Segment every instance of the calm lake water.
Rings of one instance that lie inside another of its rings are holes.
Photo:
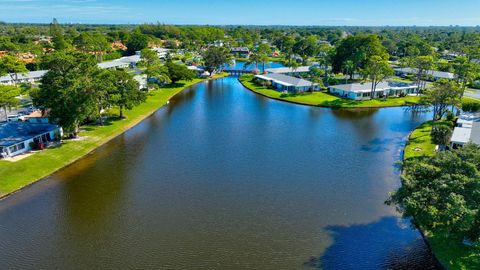
[[[418,233],[410,228],[409,222],[399,218],[394,208],[384,204],[389,192],[399,186],[399,171],[396,165],[408,133],[427,118],[427,114],[413,114],[401,108],[373,110],[334,110],[295,105],[272,100],[254,94],[242,87],[234,76],[197,85],[179,94],[166,106],[137,126],[73,165],[30,187],[0,202],[0,269],[437,269]]]

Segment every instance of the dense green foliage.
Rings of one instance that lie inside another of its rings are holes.
[[[480,202],[480,146],[474,145],[468,145],[463,148],[451,151],[442,151],[432,157],[412,162],[407,161],[404,166],[404,174],[402,175],[403,185],[392,197],[391,201],[399,204],[405,216],[414,218],[415,225],[439,235],[460,241],[467,239],[474,241],[480,241],[480,212],[478,206]]]

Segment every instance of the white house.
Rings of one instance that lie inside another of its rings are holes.
[[[45,145],[56,140],[63,135],[62,130],[58,125],[21,122],[4,122],[0,124],[0,157],[12,157],[32,150],[32,144],[41,145]]]
[[[426,72],[427,76],[429,76],[434,80],[438,80],[443,79],[452,80],[456,78],[456,76],[454,73],[446,72],[431,70],[427,70]],[[397,76],[414,75],[418,74],[418,69],[414,68],[404,67],[406,68],[395,68],[394,71]]]
[[[454,129],[450,143],[452,148],[456,148],[461,147],[468,143],[480,144],[480,114],[463,114],[459,116],[456,125]]]
[[[309,66],[299,66],[301,67],[294,68],[290,67],[272,68],[265,69],[265,73],[280,74],[284,74],[289,75],[296,76],[309,73],[311,67]]]
[[[272,86],[276,88],[276,89],[280,91],[295,92],[303,92],[308,91],[312,88],[316,91],[320,89],[320,87],[317,83],[313,83],[307,80],[286,75],[282,74],[277,74],[271,73],[273,74],[255,75],[255,79],[267,82],[271,82]]]
[[[161,48],[159,47],[157,48],[153,48],[152,50],[156,52],[157,52],[158,57],[161,59],[166,59],[170,50],[165,48]]]
[[[39,82],[44,75],[49,71],[46,70],[41,70],[37,71],[32,71],[24,73],[19,73],[15,76],[17,76],[17,83],[35,83]],[[13,77],[9,74],[5,75],[0,77],[0,84],[11,85],[15,84],[14,83],[15,74]]]
[[[120,58],[115,60],[103,62],[98,64],[98,67],[102,69],[108,69],[127,68],[132,67],[136,65],[141,59],[141,55],[137,54],[136,55],[128,56]]]
[[[374,97],[371,97],[371,83],[362,83],[348,84],[329,86],[329,92],[343,98],[346,98],[354,100],[367,100],[373,98],[379,98],[383,97],[394,96],[407,95],[417,93],[418,89],[418,86],[414,84],[401,83],[395,82],[382,82],[377,85]]]

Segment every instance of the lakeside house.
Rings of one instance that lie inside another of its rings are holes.
[[[391,96],[398,96],[414,94],[418,92],[418,87],[416,84],[412,84],[396,82],[382,82],[377,85],[374,97],[371,97],[371,83],[362,83],[348,84],[329,86],[329,92],[343,98],[346,98],[354,100],[367,100],[373,98],[381,98]]]
[[[461,147],[468,143],[474,143],[480,145],[480,114],[472,114],[467,113],[460,115],[456,123],[450,142],[452,148],[456,148]]]
[[[43,149],[44,146],[50,142],[55,141],[62,136],[63,131],[59,126],[51,124],[20,122],[4,122],[0,124],[0,156],[4,158],[7,157],[12,157],[29,151],[35,149]]]
[[[270,74],[283,74],[291,76],[299,76],[308,74],[310,71],[311,66],[302,66],[295,68],[289,67],[271,68],[265,69],[265,73]]]
[[[235,48],[231,48],[230,52],[237,57],[248,58],[249,58],[251,54],[250,50],[246,47],[233,47]]]
[[[313,90],[316,91],[320,90],[319,84],[310,82],[310,81],[303,79],[282,74],[278,74],[272,73],[273,74],[255,75],[255,79],[260,81],[267,82],[271,83],[272,86],[279,91],[283,92],[283,91],[296,93],[309,91],[313,86]]]
[[[426,74],[434,80],[438,80],[443,79],[452,80],[456,78],[456,75],[453,73],[440,71],[430,70],[426,70]],[[406,68],[395,68],[394,71],[396,76],[400,76],[403,77],[409,75],[417,75],[418,73],[418,69],[414,68],[404,67]]]
[[[49,71],[46,70],[41,70],[37,71],[32,71],[24,73],[20,73],[16,74],[17,78],[17,83],[35,83],[39,82],[44,75]],[[12,79],[11,73],[6,75],[0,77],[0,84],[9,85],[14,85],[14,79]],[[13,78],[15,78],[14,74]]]

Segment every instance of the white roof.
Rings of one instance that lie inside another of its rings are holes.
[[[40,70],[38,71],[34,71],[23,73],[19,73],[18,76],[18,80],[33,79],[39,79],[45,75],[48,71],[46,70]],[[0,83],[2,83],[11,82],[12,80],[11,76],[9,74],[0,77]]]
[[[288,86],[303,87],[308,87],[312,86],[312,83],[312,82],[302,79],[294,77],[281,74],[276,74],[271,74],[257,75],[254,77],[261,79],[274,82],[288,87]],[[318,84],[313,84],[313,85],[317,85]]]
[[[426,73],[427,74],[432,76],[436,78],[453,79],[457,76],[453,73],[440,71],[431,70],[427,70]],[[398,68],[394,69],[395,71],[410,74],[417,74],[418,72],[419,71],[415,68],[412,68],[407,67],[403,68]]]
[[[98,64],[98,67],[103,68],[101,69],[120,67],[124,67],[129,65],[132,63],[137,63],[141,60],[140,55],[133,55],[131,56],[124,57],[111,61],[103,62]]]
[[[310,66],[300,66],[295,69],[291,67],[272,68],[266,69],[265,72],[268,73],[282,74],[283,73],[305,73],[310,71]]]
[[[453,132],[453,134],[451,140],[452,143],[461,144],[465,144],[469,142],[470,140],[472,129],[473,128],[457,127],[456,127]]]

